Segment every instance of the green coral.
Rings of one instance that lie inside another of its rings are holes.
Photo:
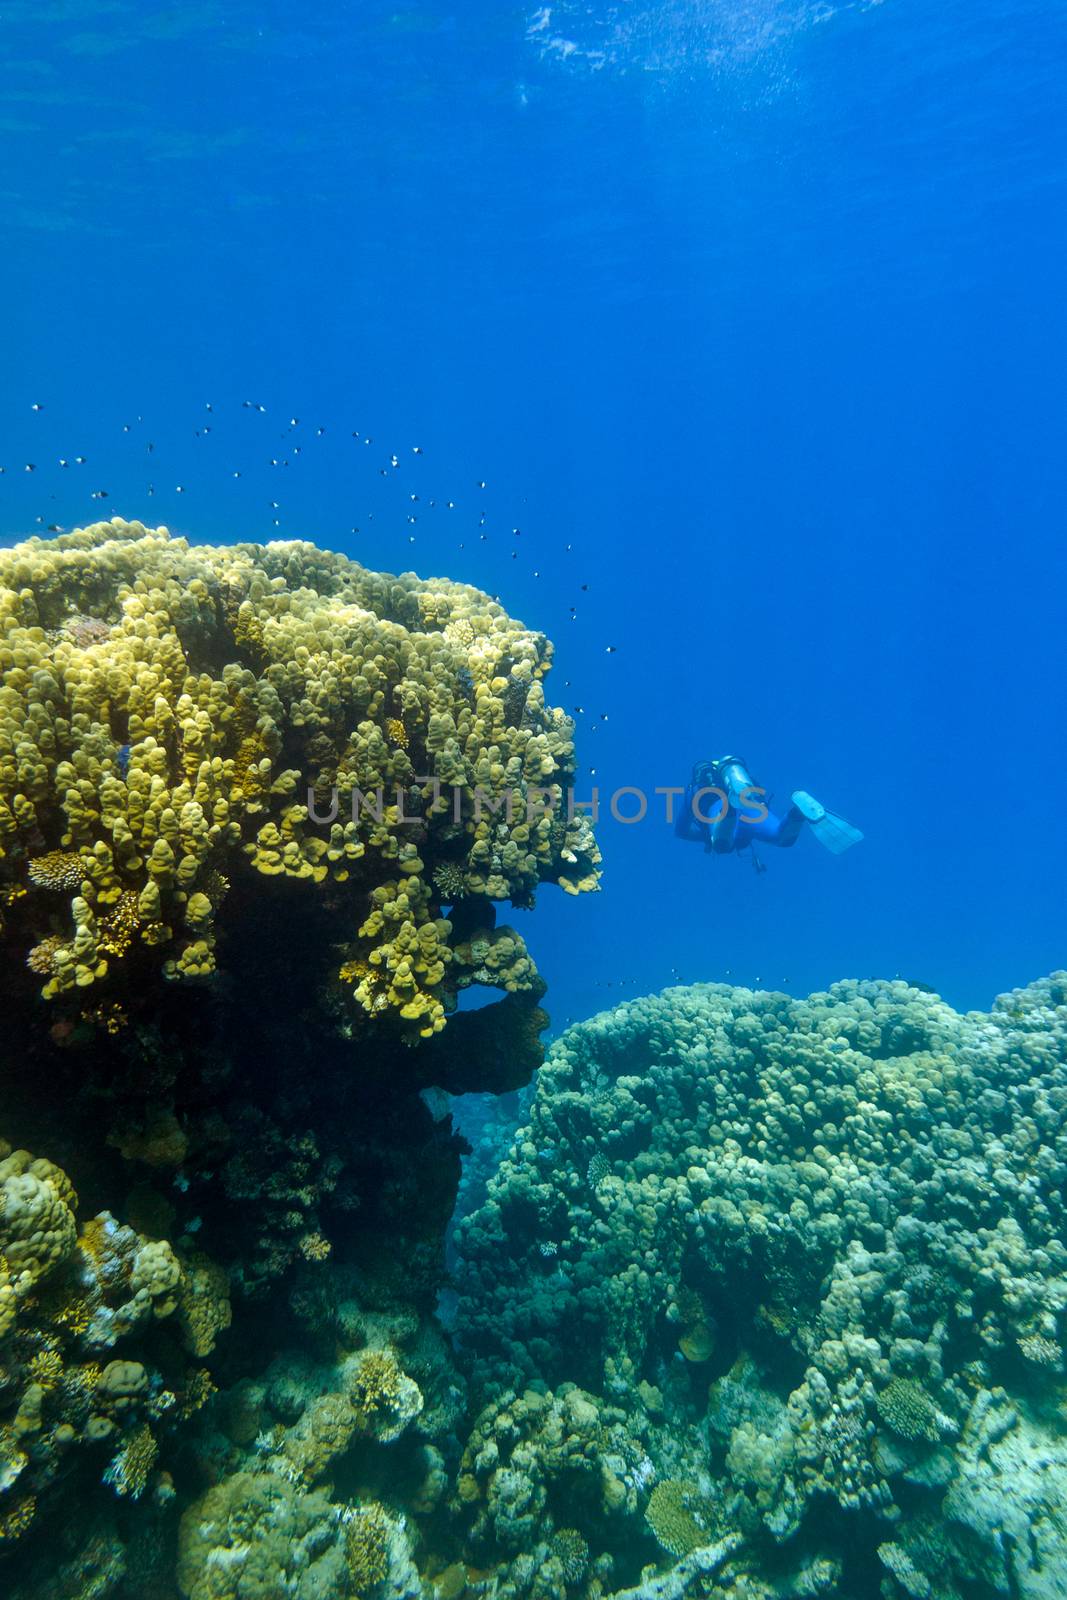
[[[303,1490],[277,1475],[237,1472],[211,1488],[185,1512],[181,1522],[177,1573],[179,1589],[186,1600],[265,1600],[270,1595],[285,1595],[288,1600],[349,1600],[351,1589],[342,1515],[321,1492]]]
[[[360,1600],[386,1577],[389,1569],[389,1550],[392,1527],[384,1510],[379,1504],[368,1504],[356,1508],[348,1521],[345,1534],[345,1548],[349,1572],[356,1595]]]
[[[661,1548],[678,1560],[710,1542],[707,1508],[697,1486],[684,1481],[668,1479],[657,1484],[653,1490],[645,1510],[646,1521]]]
[[[935,1443],[939,1436],[937,1408],[921,1385],[913,1380],[899,1377],[893,1379],[876,1397],[877,1410],[884,1423],[900,1438],[911,1441],[924,1440]]]
[[[579,1525],[569,1528],[591,1546],[601,1547],[614,1523],[635,1517],[651,1465],[637,1434],[628,1426],[623,1407],[611,1405],[573,1385],[563,1385],[558,1392],[506,1392],[482,1411],[469,1432],[458,1475],[453,1511],[466,1523],[471,1549],[483,1559],[524,1561],[532,1551],[553,1552],[553,1518],[565,1509],[569,1524],[580,1507],[585,1514]]]
[[[565,1582],[569,1585],[579,1585],[586,1576],[590,1557],[589,1545],[580,1532],[574,1528],[567,1527],[557,1530],[551,1541],[551,1554],[560,1562]]]
[[[323,1491],[306,1488],[272,1472],[237,1471],[211,1488],[183,1514],[179,1531],[178,1586],[188,1600],[338,1600],[419,1600],[420,1584],[403,1526],[376,1501],[349,1508],[331,1501]]]
[[[996,1540],[1013,1460],[1029,1487],[1038,1429],[989,1399],[1019,1386],[1037,1410],[1055,1411],[1067,1320],[1067,979],[1061,973],[997,1001],[989,1015],[956,1013],[936,995],[901,982],[847,982],[805,999],[704,984],[634,1001],[572,1028],[553,1044],[524,1117],[480,1207],[458,1224],[459,1335],[470,1354],[475,1393],[579,1382],[619,1403],[626,1429],[643,1431],[658,1478],[644,1513],[671,1557],[739,1529],[743,1540],[729,1563],[739,1582],[762,1583],[774,1551],[796,1540],[829,1540],[794,1579],[832,1593],[846,1552],[817,1508],[831,1498],[862,1541],[868,1531],[896,1596],[931,1581],[936,1600],[958,1600],[971,1583],[1001,1584],[1004,1560]],[[916,1529],[952,1515],[957,1531],[929,1562]],[[982,1454],[967,1442],[980,1415],[1001,1430]],[[733,1366],[705,1389],[699,1372],[731,1347]],[[1059,1507],[1058,1490],[1032,1479],[1033,1507]],[[713,1515],[691,1485],[717,1483]]]

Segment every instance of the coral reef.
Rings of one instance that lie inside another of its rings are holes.
[[[119,521],[0,553],[0,967],[6,1007],[0,1038],[0,1143],[0,1588],[14,1600],[766,1600],[1062,1600],[1067,1550],[1067,976],[1060,973],[963,1017],[918,985],[847,982],[806,1000],[706,984],[633,1001],[564,1033],[539,1074],[543,984],[521,937],[495,922],[494,901],[529,907],[540,882],[594,888],[598,856],[587,822],[536,802],[560,796],[575,772],[571,722],[543,700],[550,646],[464,585],[381,575],[303,543],[206,548]],[[511,1095],[510,1110],[462,1109],[478,1149],[460,1186],[465,1141],[450,1096]],[[453,1014],[459,989],[477,982],[502,993],[492,1006]]]
[[[585,816],[568,817],[563,794],[574,774],[573,725],[563,712],[545,705],[542,682],[552,660],[548,641],[513,621],[489,597],[458,583],[379,575],[306,543],[196,547],[161,530],[117,520],[0,552],[0,876],[9,932],[47,997],[87,1008],[149,970],[192,981],[212,975],[231,875],[246,864],[261,874],[316,886],[336,902],[334,976],[359,1018],[389,1021],[413,1037],[438,1032],[461,986],[484,982],[514,993],[536,987],[536,973],[519,937],[483,916],[459,938],[439,908],[440,899],[531,905],[538,883],[552,880],[572,892],[595,888],[599,856]]]
[[[160,1442],[199,1407],[197,1371],[185,1357],[206,1353],[182,1343],[175,1314],[187,1290],[184,1265],[166,1239],[147,1239],[105,1211],[78,1226],[78,1200],[68,1176],[52,1162],[0,1144],[0,1313],[0,1525],[5,1543],[23,1538],[38,1518],[54,1510],[50,1491],[72,1477],[105,1483],[119,1496],[137,1499],[159,1478]],[[174,1322],[176,1335],[159,1349],[167,1364],[166,1375],[153,1364],[149,1353],[157,1323]]]
[[[863,1593],[959,1600],[979,1592],[1053,1596],[1067,1480],[1059,1464],[1067,1446],[1063,1375],[1067,1281],[1064,1175],[1067,1171],[1067,976],[1060,974],[1000,999],[990,1015],[957,1015],[934,994],[897,983],[842,983],[805,1001],[709,984],[631,1002],[568,1031],[551,1049],[528,1112],[479,1209],[455,1229],[461,1288],[456,1327],[480,1396],[577,1381],[619,1410],[619,1424],[642,1439],[652,1468],[642,1510],[664,1553],[677,1561],[699,1546],[733,1539],[723,1570],[744,1594]],[[1012,1474],[1022,1486],[1014,1509],[1004,1503]]]
[[[494,900],[529,908],[542,881],[576,892],[595,887],[598,855],[588,822],[561,804],[575,764],[570,720],[543,700],[551,647],[466,586],[379,575],[305,544],[206,548],[120,521],[0,552],[0,971],[6,1003],[0,1042],[0,1145],[0,1588],[14,1600],[157,1600],[278,1595],[402,1600],[439,1581],[457,1600],[467,1586],[466,1517],[448,1509],[469,1423],[466,1386],[435,1317],[463,1149],[443,1089],[490,1091],[526,1084],[542,1058],[543,986],[522,938],[496,922]],[[555,1572],[591,1573],[594,1560],[573,1525],[557,1541]],[[478,982],[500,992],[495,1004],[451,1017],[459,989]]]
[[[289,1600],[418,1600],[419,1582],[402,1529],[379,1505],[345,1509],[330,1502],[321,1492],[303,1490],[274,1473],[239,1473],[227,1478],[188,1509],[181,1522],[177,1581],[185,1600],[251,1600],[255,1597],[284,1596]]]

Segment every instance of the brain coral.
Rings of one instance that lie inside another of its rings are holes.
[[[555,882],[571,893],[596,888],[599,854],[586,817],[567,815],[566,791],[574,775],[573,724],[543,698],[552,647],[479,591],[451,581],[379,574],[303,542],[207,547],[116,519],[46,541],[35,539],[0,553],[0,903],[13,942],[51,1000],[121,983],[123,968],[138,960],[174,979],[207,977],[215,966],[216,929],[233,873],[245,865],[262,874],[329,888],[339,912],[337,973],[355,1016],[388,1017],[413,1037],[438,1032],[459,988],[476,981],[535,993],[540,983],[519,937],[493,927],[491,900],[531,906],[538,882]],[[462,890],[466,911],[460,931],[440,914],[440,902]]]

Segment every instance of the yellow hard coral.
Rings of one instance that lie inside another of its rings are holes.
[[[77,852],[54,850],[39,857],[30,859],[27,866],[27,878],[34,887],[55,891],[76,890],[80,887],[84,873],[82,858]]]
[[[146,949],[170,979],[204,979],[214,971],[215,922],[228,885],[222,871],[243,858],[268,877],[348,886],[350,926],[373,975],[352,987],[357,1008],[413,1037],[439,1032],[462,981],[485,981],[451,959],[451,928],[429,914],[437,870],[447,862],[467,893],[529,905],[539,881],[554,881],[570,892],[596,887],[599,854],[585,815],[568,820],[565,795],[575,773],[572,722],[543,701],[551,647],[478,591],[454,582],[381,575],[303,542],[206,547],[117,519],[49,540],[33,539],[0,554],[0,897],[17,909],[30,967],[45,979],[44,994],[72,1004],[101,981],[115,986],[135,950]]]
[[[346,1450],[357,1429],[359,1418],[350,1398],[343,1393],[327,1393],[312,1400],[305,1409],[298,1423],[286,1432],[281,1451],[286,1463],[285,1471],[295,1480],[299,1479],[310,1484],[322,1476],[332,1461]]]
[[[372,910],[359,930],[369,969],[356,986],[356,998],[368,1014],[394,1008],[425,1037],[444,1027],[445,1013],[440,993],[452,955],[447,942],[452,926],[447,920],[430,916],[430,889],[419,879],[389,881],[372,892]]]
[[[36,1512],[36,1501],[34,1496],[28,1495],[14,1502],[14,1504],[0,1512],[0,1541],[15,1541],[22,1537],[33,1522]]]
[[[511,992],[528,991],[538,987],[539,980],[536,968],[520,935],[509,927],[501,927],[494,930],[476,934],[455,949],[454,957],[464,970],[462,982],[485,984]]]
[[[73,1251],[78,1233],[74,1213],[76,1197],[67,1177],[49,1162],[35,1159],[25,1150],[9,1152],[9,1147],[0,1144],[0,1252],[15,1295],[23,1295]],[[0,1289],[0,1318],[3,1314],[3,1297]]]
[[[195,1253],[186,1258],[178,1289],[178,1315],[186,1347],[192,1355],[201,1358],[210,1354],[220,1333],[230,1326],[232,1315],[229,1298],[229,1281],[224,1270],[203,1253]]]
[[[28,1365],[29,1374],[33,1380],[45,1393],[49,1393],[57,1387],[63,1375],[63,1363],[61,1354],[56,1350],[42,1350],[32,1357]]]
[[[104,1477],[120,1496],[137,1497],[154,1478],[160,1439],[166,1435],[169,1412],[183,1416],[181,1397],[167,1388],[149,1347],[126,1341],[176,1312],[180,1303],[204,1294],[205,1267],[194,1256],[188,1270],[165,1238],[146,1238],[105,1211],[77,1227],[77,1196],[68,1176],[54,1162],[0,1142],[0,1538],[17,1537],[32,1514],[35,1496],[43,1496],[56,1481],[59,1457],[107,1442],[112,1459]],[[210,1320],[216,1329],[227,1320],[216,1306]],[[185,1407],[196,1404],[197,1394],[185,1394]],[[195,1373],[186,1387],[198,1386]]]
[[[347,1519],[345,1541],[346,1556],[349,1574],[357,1600],[382,1581],[388,1575],[391,1524],[381,1504],[373,1502],[355,1508]]]
[[[237,1472],[213,1485],[184,1512],[179,1528],[177,1578],[179,1592],[188,1600],[280,1600],[284,1596],[299,1600],[314,1596],[327,1600],[349,1594],[343,1520],[327,1496],[272,1472]]]
[[[666,1479],[657,1484],[653,1490],[645,1511],[646,1521],[658,1543],[672,1557],[679,1559],[711,1541],[709,1505],[695,1485],[680,1480]]]
[[[139,1498],[146,1488],[153,1468],[158,1457],[158,1445],[147,1424],[142,1424],[125,1440],[104,1474],[104,1481],[110,1484],[118,1495],[134,1499]]]
[[[390,1442],[398,1437],[423,1408],[423,1396],[418,1386],[400,1367],[392,1350],[386,1348],[361,1351],[353,1359],[351,1392],[356,1421],[361,1431],[372,1436],[381,1442]]]

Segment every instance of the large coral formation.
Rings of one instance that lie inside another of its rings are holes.
[[[494,899],[529,907],[538,882],[593,888],[598,857],[586,820],[567,817],[564,791],[574,771],[571,722],[543,702],[550,647],[465,586],[380,576],[307,545],[210,549],[116,522],[0,553],[0,966],[6,1021],[0,1032],[0,1124],[23,1149],[0,1148],[0,1589],[20,1600],[176,1600],[175,1577],[190,1594],[386,1600],[419,1593],[419,1568],[458,1598],[468,1584],[467,1518],[448,1509],[467,1425],[466,1388],[434,1316],[464,1145],[433,1087],[492,1089],[525,1084],[541,1058],[543,984],[520,937],[495,923]],[[495,1004],[442,1021],[470,982],[503,991]],[[555,1573],[586,1571],[580,1531],[560,1535]]]
[[[552,1048],[529,1113],[479,1211],[457,1228],[463,1285],[457,1325],[481,1393],[574,1379],[607,1396],[645,1440],[657,1482],[643,1512],[672,1557],[698,1542],[737,1537],[725,1568],[745,1594],[800,1593],[812,1593],[814,1548],[821,1591],[954,1599],[980,1592],[1053,1596],[1046,1580],[1067,1500],[1067,1424],[1062,1391],[1067,1303],[1067,976],[1061,974],[999,1000],[990,1015],[958,1015],[935,996],[900,983],[843,983],[807,1000],[703,985],[633,1002],[568,1031]],[[1026,1480],[1026,1510],[1009,1508],[1011,1472]],[[1029,1487],[1037,1458],[1056,1464],[1049,1481]],[[1014,1520],[1032,1534],[1005,1542],[998,1530]]]
[[[342,1508],[317,1491],[307,1491],[272,1473],[237,1473],[210,1490],[186,1512],[182,1522],[177,1581],[186,1600],[255,1600],[275,1596],[298,1600],[392,1600],[417,1600],[420,1585],[401,1529],[380,1507]]]
[[[652,1469],[641,1435],[646,1429],[629,1430],[625,1412],[567,1383],[556,1392],[509,1391],[482,1412],[473,1425],[460,1465],[455,1500],[455,1511],[469,1523],[469,1548],[481,1560],[507,1561],[510,1584],[522,1588],[530,1574],[558,1562],[557,1576],[562,1575],[568,1550],[573,1560],[578,1539],[585,1548],[587,1563],[590,1543],[601,1551],[612,1542],[613,1530],[635,1514]],[[596,1562],[601,1578],[612,1571],[611,1556]],[[560,1542],[562,1531],[569,1530],[569,1538]]]
[[[450,1422],[433,1399],[435,1388],[455,1377],[441,1343],[428,1362],[413,1318],[365,1312],[346,1297],[337,1330],[361,1347],[318,1359],[293,1353],[275,1361],[258,1380],[245,1380],[211,1405],[197,1447],[204,1466],[219,1480],[185,1511],[180,1530],[178,1580],[188,1600],[214,1600],[275,1593],[316,1600],[412,1600],[421,1592],[405,1518],[363,1493],[350,1500],[336,1490],[334,1478],[351,1477],[351,1459],[360,1459],[360,1479],[397,1459],[397,1442],[420,1420],[419,1435],[398,1458],[411,1483],[411,1503],[431,1512],[445,1486],[441,1454],[428,1440],[442,1437]],[[423,1391],[402,1363],[417,1367],[432,1397],[425,1419]],[[434,1494],[429,1479],[441,1479]]]
[[[19,1147],[0,1145],[0,1587],[15,1600],[176,1600],[354,1600],[809,1600],[1061,1600],[1067,1559],[1067,976],[1058,975],[967,1017],[908,984],[846,983],[805,1001],[705,985],[623,1005],[561,1037],[511,1133],[492,1117],[466,1181],[476,1209],[456,1227],[454,1346],[436,1316],[454,1300],[444,1252],[464,1147],[445,1092],[521,1090],[540,1058],[542,983],[521,938],[494,921],[493,900],[529,905],[539,882],[593,888],[598,857],[588,824],[559,804],[575,770],[569,720],[543,702],[550,648],[474,589],[375,574],[302,543],[208,549],[120,521],[0,553],[0,953],[7,1005],[0,1037],[0,1124]],[[469,982],[504,991],[496,1005],[443,1020]]]
[[[460,987],[476,981],[518,992],[536,987],[536,974],[518,936],[494,929],[489,911],[460,940],[438,907],[444,897],[531,905],[538,882],[553,881],[572,892],[596,887],[598,854],[585,814],[568,815],[565,792],[575,773],[571,721],[543,700],[551,648],[477,590],[452,582],[380,575],[305,543],[196,547],[161,530],[115,520],[47,541],[35,539],[0,553],[0,873],[12,931],[48,997],[77,998],[111,981],[137,954],[172,978],[203,978],[212,973],[229,872],[244,858],[261,874],[304,881],[340,896],[335,939],[346,947],[337,969],[360,1014],[393,1020],[414,1037],[439,1031]]]

